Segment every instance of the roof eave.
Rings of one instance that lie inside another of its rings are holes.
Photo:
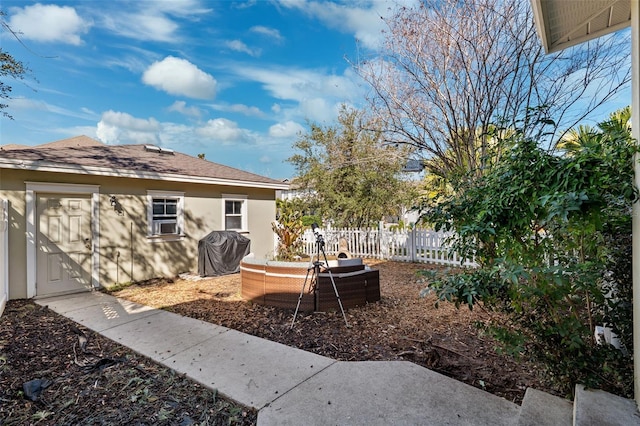
[[[546,53],[551,53],[548,39],[547,26],[546,27],[545,16],[543,10],[542,0],[531,0],[531,3],[534,16],[534,20],[536,27],[537,32],[544,48]]]
[[[549,47],[545,46],[545,51],[548,53],[553,53],[558,52],[565,49],[597,38],[614,32],[619,30],[630,26],[630,22],[626,22],[613,26],[609,27],[604,30],[602,30],[592,33],[587,36],[579,37],[572,39],[568,41],[560,42],[550,46]]]
[[[556,41],[550,40],[548,25],[546,19],[545,7],[542,0],[531,0],[532,7],[536,29],[545,51],[548,54],[558,52],[565,49],[594,39],[630,26],[630,20],[598,30],[588,34],[589,35],[574,38],[564,41]],[[576,28],[572,28],[567,34],[572,34]]]
[[[70,164],[60,164],[50,162],[0,158],[0,168],[9,169],[75,174],[125,178],[144,179],[201,184],[218,185],[255,188],[264,189],[285,190],[289,188],[289,183],[272,183],[216,178],[201,176],[191,176],[179,174],[149,172],[130,170],[125,170],[91,166],[82,166]]]

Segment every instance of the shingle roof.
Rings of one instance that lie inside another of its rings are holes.
[[[84,135],[74,137],[70,138],[56,141],[40,145],[38,145],[38,148],[52,148],[75,147],[100,146],[104,146],[105,145],[101,142]]]
[[[288,185],[280,181],[169,150],[149,149],[147,145],[106,145],[85,136],[83,136],[32,147],[13,149],[0,149],[0,168],[18,162],[25,167],[42,170],[44,166],[61,171],[76,173],[137,177],[153,179],[223,183],[227,181],[236,185],[259,186],[272,187],[276,189],[285,189]]]

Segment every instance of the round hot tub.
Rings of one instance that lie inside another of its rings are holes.
[[[380,300],[379,271],[370,269],[364,265],[360,259],[329,261],[329,270],[322,268],[317,278],[317,285],[313,285],[314,274],[309,262],[285,262],[247,257],[242,260],[240,267],[242,296],[245,300],[263,305],[295,310],[303,287],[305,287],[300,300],[300,310],[308,312],[338,310],[339,304],[333,287],[332,278],[344,309]]]

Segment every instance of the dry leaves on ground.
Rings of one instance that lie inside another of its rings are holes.
[[[299,314],[291,330],[293,311],[267,307],[243,301],[240,294],[240,274],[202,279],[198,277],[154,280],[133,285],[114,293],[118,297],[228,327],[243,332],[336,359],[351,361],[376,360],[404,360],[413,362],[515,402],[520,403],[527,387],[548,390],[540,382],[532,365],[498,353],[494,339],[481,333],[476,323],[488,321],[490,314],[481,310],[456,309],[452,304],[442,303],[436,309],[434,295],[422,299],[419,294],[426,284],[420,281],[415,272],[420,269],[442,269],[442,267],[422,264],[370,261],[369,266],[380,270],[381,302],[350,309],[346,313],[350,328],[346,327],[340,312]]]
[[[118,344],[28,300],[13,300],[8,302],[0,321],[0,425],[160,425],[256,425],[257,413],[220,397],[216,393]]]

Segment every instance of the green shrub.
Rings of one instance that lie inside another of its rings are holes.
[[[449,198],[426,211],[425,218],[439,229],[455,231],[452,248],[465,257],[474,257],[481,267],[475,270],[437,278],[430,287],[440,299],[471,307],[480,302],[487,308],[504,313],[507,321],[483,324],[502,344],[505,351],[529,357],[544,364],[547,378],[569,396],[578,382],[630,398],[632,390],[632,363],[630,206],[636,195],[633,180],[632,158],[636,150],[628,134],[623,132],[603,132],[594,134],[587,145],[564,156],[553,155],[539,148],[535,141],[523,139],[517,132],[503,142],[503,154],[480,178],[470,179]],[[611,326],[625,345],[626,352],[605,345],[598,345],[594,338],[594,327],[603,324]]]

